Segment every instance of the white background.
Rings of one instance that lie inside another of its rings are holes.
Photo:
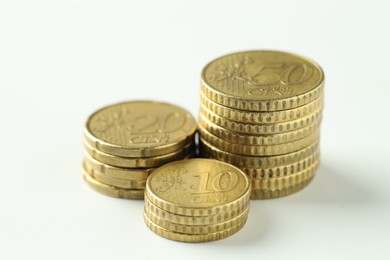
[[[180,257],[184,259],[383,259],[390,259],[390,166],[389,138],[390,66],[389,1],[167,1],[107,1],[101,0],[23,1],[0,1],[0,116],[1,120],[0,259],[164,259]],[[167,101],[185,107],[197,116],[199,104],[199,73],[208,61],[226,53],[249,49],[276,49],[294,52],[314,59],[323,67],[326,75],[326,100],[321,140],[322,164],[317,177],[305,190],[285,198],[252,202],[248,223],[238,234],[224,240],[201,244],[187,244],[170,241],[159,237],[147,229],[142,220],[143,201],[122,200],[103,196],[89,189],[81,178],[82,146],[82,127],[88,115],[100,107],[123,100],[148,99]]]

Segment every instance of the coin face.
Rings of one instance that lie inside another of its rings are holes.
[[[155,204],[170,211],[185,215],[205,215],[215,213],[207,210],[218,210],[211,208],[220,207],[228,208],[235,202],[239,203],[244,201],[246,195],[250,189],[250,184],[248,179],[242,171],[235,167],[226,163],[214,160],[206,159],[188,159],[190,160],[179,161],[168,164],[155,170],[150,176],[147,181],[146,196]]]
[[[219,58],[209,63],[202,72],[202,82],[217,93],[236,98],[240,98],[246,100],[262,100],[267,101],[277,99],[285,99],[298,96],[309,92],[323,83],[323,73],[320,67],[315,63],[305,58],[295,55],[283,52],[271,51],[246,51],[227,55]]]
[[[196,122],[190,113],[181,108],[170,104],[148,101],[131,102],[121,103],[103,108],[91,115],[86,124],[85,131],[86,140],[89,144],[102,151],[113,155],[133,157],[144,156],[154,156],[172,152],[180,149],[192,138],[196,129]]]

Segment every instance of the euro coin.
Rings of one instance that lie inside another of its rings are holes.
[[[115,178],[112,178],[90,167],[84,161],[84,168],[88,173],[88,174],[96,180],[102,183],[112,186],[120,188],[129,189],[144,189],[146,185],[146,178],[143,180],[131,180]]]
[[[85,163],[88,167],[105,175],[110,178],[122,179],[124,180],[141,181],[146,180],[150,174],[155,168],[128,168],[111,166],[103,163],[93,158],[89,153],[85,153]]]
[[[239,169],[232,165],[219,161],[207,159],[190,159],[169,163],[155,170],[148,178],[145,192],[145,196],[154,204],[163,210],[182,215],[193,216],[206,216],[220,213],[235,209],[241,204],[248,200],[250,193],[250,185],[249,180],[245,174]]]
[[[146,208],[145,209],[144,214],[154,223],[162,228],[175,232],[187,234],[207,234],[219,232],[226,230],[230,228],[241,224],[241,223],[246,221],[249,211],[249,207],[242,213],[234,218],[212,224],[206,225],[187,225],[179,224],[174,222],[168,221],[155,215]]]
[[[296,108],[307,104],[319,98],[323,94],[324,75],[320,66],[315,62],[303,57],[289,53],[274,51],[245,51],[226,55],[212,61],[205,66],[201,74],[201,92],[209,99],[224,106],[242,110],[259,111],[278,111]]]
[[[294,163],[300,161],[318,151],[319,147],[318,142],[312,144],[302,149],[295,152],[286,154],[271,156],[255,156],[239,155],[227,152],[221,150],[216,148],[201,138],[200,139],[200,145],[201,153],[208,157],[226,162],[235,165],[240,168],[270,168],[282,166]]]
[[[83,175],[84,179],[89,186],[96,191],[102,194],[109,196],[118,198],[133,199],[142,200],[144,197],[144,190],[142,189],[139,190],[135,189],[125,189],[116,187],[102,183],[98,181],[88,174],[88,173],[84,168],[83,170]]]
[[[183,242],[194,243],[213,241],[222,239],[232,235],[240,230],[246,223],[246,219],[235,226],[229,228],[225,230],[217,232],[204,234],[188,234],[176,232],[163,228],[151,221],[145,213],[144,215],[144,220],[146,225],[155,233],[160,236],[171,240]]]
[[[250,145],[234,143],[227,141],[213,135],[206,130],[199,126],[200,135],[206,142],[211,144],[217,148],[224,151],[242,155],[261,156],[268,156],[284,154],[294,152],[302,149],[317,141],[319,135],[319,131],[317,128],[314,133],[308,136],[298,140],[291,142],[274,145],[260,146],[262,145]]]
[[[319,162],[320,155],[319,152],[314,152],[313,154],[299,161],[293,163],[280,166],[271,168],[245,168],[241,167],[241,171],[242,170],[247,174],[250,179],[268,179],[275,178],[292,175],[296,173],[306,169]]]
[[[249,123],[256,124],[268,124],[281,122],[295,120],[299,118],[310,114],[322,108],[323,101],[322,97],[319,98],[310,103],[303,106],[287,110],[267,112],[259,112],[239,110],[223,106],[208,99],[201,95],[201,101],[203,106],[212,111],[216,114],[222,117],[239,122]]]
[[[150,212],[157,217],[166,221],[179,224],[186,225],[194,226],[203,225],[213,225],[213,224],[227,221],[240,215],[249,208],[249,200],[244,202],[243,204],[237,205],[237,207],[231,210],[223,212],[216,214],[212,214],[204,216],[193,216],[181,215],[166,211],[158,207],[151,202],[149,200],[146,196],[145,199],[145,210]]]
[[[105,164],[112,166],[120,167],[137,168],[151,168],[158,167],[166,163],[176,160],[184,159],[189,154],[193,152],[195,148],[193,144],[189,144],[182,149],[169,154],[151,157],[133,157],[135,158],[116,156],[102,152],[92,147],[87,143],[85,141],[84,145],[87,152],[95,159]]]
[[[216,114],[212,111],[208,109],[201,105],[200,108],[200,115],[205,117],[208,120],[216,125],[228,130],[233,131],[238,133],[264,135],[276,134],[281,133],[298,130],[314,124],[319,124],[322,119],[322,108],[306,116],[301,117],[294,120],[281,122],[270,124],[257,124],[238,122],[222,117]]]
[[[192,142],[196,128],[196,122],[189,112],[177,106],[165,103],[148,101],[131,101],[129,102],[121,103],[102,108],[91,115],[87,120],[84,131],[86,142],[92,147],[102,152],[112,155],[126,157],[149,157],[162,155],[175,152],[183,147],[190,142]]]
[[[238,133],[234,131],[229,130],[219,126],[209,121],[201,114],[198,121],[200,127],[204,129],[211,134],[217,137],[230,142],[239,144],[250,145],[256,145],[267,146],[280,144],[287,143],[299,140],[303,138],[307,137],[315,132],[319,127],[319,122],[310,125],[303,128],[292,131],[282,133],[274,134],[248,134]]]

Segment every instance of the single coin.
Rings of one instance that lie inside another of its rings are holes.
[[[297,184],[294,186],[290,186],[287,188],[279,190],[280,189],[273,190],[253,189],[252,190],[251,199],[255,200],[270,199],[277,198],[285,196],[290,195],[299,191],[306,187],[313,179],[313,177],[310,178],[302,182]]]
[[[286,176],[279,177],[273,178],[255,179],[251,179],[252,189],[269,190],[283,190],[288,188],[299,184],[314,176],[319,166],[319,161],[308,168],[290,175]]]
[[[150,174],[155,168],[127,168],[111,166],[94,159],[89,153],[85,152],[85,163],[88,167],[93,169],[98,172],[107,176],[107,177],[126,180],[137,181],[142,181],[147,179]]]
[[[323,93],[324,77],[324,73],[318,64],[306,58],[290,53],[275,51],[245,51],[226,55],[212,61],[205,66],[201,74],[201,90],[203,94],[213,101],[225,106],[243,110],[258,111],[273,111],[290,109],[302,106],[311,102],[320,97]]]
[[[201,105],[218,115],[227,119],[239,122],[255,124],[271,124],[275,123],[288,121],[295,120],[308,115],[318,110],[322,109],[323,105],[323,100],[322,96],[316,99],[311,102],[299,107],[287,110],[266,112],[259,112],[240,110],[233,108],[226,107],[216,103],[201,95]]]
[[[196,122],[190,113],[179,107],[170,104],[150,101],[131,101],[117,104],[105,107],[97,111],[88,118],[85,127],[85,139],[88,144],[94,148],[105,153],[118,156],[129,157],[149,157],[162,155],[175,152],[183,147],[190,142],[192,142],[196,128]]]
[[[90,187],[96,191],[105,195],[118,198],[143,200],[144,196],[144,190],[131,189],[127,189],[119,188],[105,184],[99,182],[92,177],[83,169],[83,175],[84,179]]]
[[[116,178],[112,178],[95,170],[94,168],[88,166],[88,164],[84,162],[84,168],[87,173],[96,180],[102,183],[112,186],[120,188],[129,189],[145,189],[146,183],[146,178],[143,180],[129,180]]]
[[[270,156],[284,154],[294,152],[302,149],[317,141],[319,137],[319,129],[317,128],[314,133],[308,136],[298,140],[292,142],[274,145],[265,146],[257,145],[249,145],[233,143],[222,139],[213,135],[206,130],[199,126],[200,138],[210,144],[221,150],[232,153],[244,155],[259,156]]]
[[[253,156],[239,155],[227,152],[221,150],[216,148],[201,138],[200,139],[200,150],[202,155],[206,157],[215,159],[230,163],[240,168],[269,168],[278,167],[291,164],[300,161],[305,158],[312,155],[319,150],[319,144],[316,142],[305,148],[301,150],[291,153],[275,156]]]
[[[162,228],[175,232],[187,234],[206,234],[224,231],[225,230],[241,224],[241,223],[246,221],[249,211],[248,207],[243,213],[236,217],[223,222],[218,223],[210,225],[188,225],[178,224],[173,222],[167,221],[155,215],[146,208],[145,207],[144,213],[151,221]]]
[[[316,152],[297,162],[276,167],[272,168],[246,168],[240,167],[240,169],[244,171],[250,179],[258,179],[277,178],[294,174],[302,171],[306,169],[319,162],[320,158],[320,152]]]
[[[270,124],[265,124],[261,125],[249,123],[238,122],[224,118],[214,113],[203,106],[200,106],[200,115],[204,116],[208,120],[213,123],[219,126],[228,130],[246,134],[257,134],[261,135],[282,133],[290,131],[298,130],[311,125],[320,123],[322,119],[322,108],[308,115],[295,120]]]
[[[221,127],[211,122],[202,115],[200,115],[198,121],[200,126],[213,135],[224,140],[234,143],[248,145],[258,145],[265,146],[281,144],[296,141],[309,136],[315,132],[319,128],[320,122],[317,122],[313,124],[297,130],[282,133],[274,134],[263,135],[245,134],[232,131]]]
[[[171,240],[183,242],[188,242],[192,243],[199,242],[205,242],[219,240],[231,236],[237,232],[245,225],[246,221],[241,222],[240,224],[222,231],[206,234],[185,234],[172,231],[161,227],[157,225],[153,222],[144,214],[144,220],[146,225],[155,233],[160,236]]]
[[[104,153],[90,146],[88,143],[84,142],[85,148],[86,150],[94,159],[111,166],[121,167],[136,168],[151,168],[158,167],[166,163],[174,161],[183,159],[189,155],[189,154],[193,153],[195,148],[193,143],[189,144],[182,149],[173,153],[168,154],[159,156],[151,157],[137,158],[133,158],[116,156]]]
[[[220,213],[235,209],[241,204],[248,200],[250,193],[250,184],[248,178],[241,170],[234,166],[220,161],[207,159],[188,159],[167,164],[157,169],[149,176],[145,191],[145,195],[153,204],[162,209],[176,214],[192,216],[206,216]]]
[[[198,225],[212,225],[218,223],[227,221],[240,215],[249,207],[249,200],[242,203],[232,210],[227,211],[223,213],[204,216],[191,216],[181,215],[169,212],[162,209],[158,207],[151,203],[147,197],[145,197],[145,209],[152,213],[156,216],[164,220],[178,224],[195,226]]]

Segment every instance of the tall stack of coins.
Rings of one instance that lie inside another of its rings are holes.
[[[135,101],[116,104],[100,109],[91,115],[87,120],[84,131],[85,158],[83,166],[83,173],[85,181],[95,190],[106,195],[120,198],[133,199],[143,199],[146,181],[151,172],[156,168],[166,163],[191,157],[195,151],[194,144],[194,136],[196,129],[196,122],[190,113],[179,107],[170,104],[148,101]]]
[[[144,219],[147,226],[158,235],[173,240],[185,242],[203,242],[221,239],[229,236],[240,230],[246,222],[249,210],[250,182],[246,175],[239,169],[229,164],[220,161],[207,159],[192,159],[174,162],[161,167],[153,172],[147,181],[147,186],[145,190],[145,198]]]
[[[201,105],[199,119],[199,124],[201,152],[204,156],[225,161],[239,167],[252,179],[252,199],[275,198],[293,193],[305,187],[314,176],[319,164],[319,131],[322,116],[324,75],[322,69],[314,62],[296,55],[282,52],[270,51],[248,51],[223,56],[209,63],[203,70],[201,76]]]

